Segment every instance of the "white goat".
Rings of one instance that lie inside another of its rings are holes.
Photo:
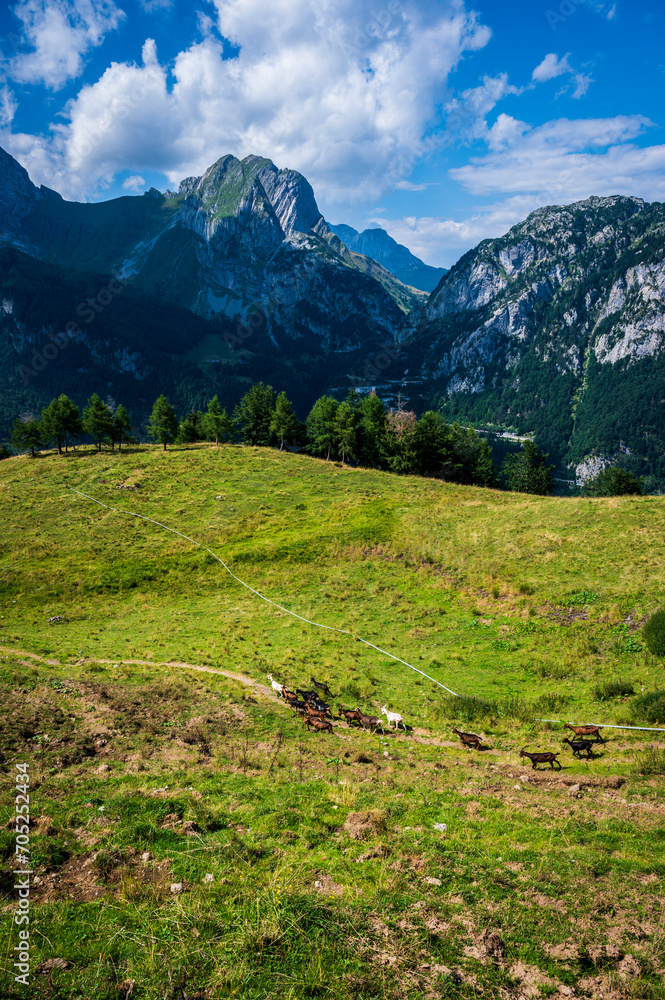
[[[385,705],[381,709],[382,712],[386,717],[389,724],[394,724],[395,731],[400,723],[401,723],[405,732],[406,728],[401,714],[388,711]]]
[[[277,695],[281,696],[283,691],[283,686],[274,680],[271,674],[266,675],[271,682],[272,689]]]

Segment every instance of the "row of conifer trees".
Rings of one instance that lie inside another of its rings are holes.
[[[147,437],[163,446],[204,441],[224,442],[240,440],[249,445],[285,447],[293,445],[316,456],[400,473],[435,477],[461,483],[489,486],[505,485],[511,491],[547,495],[555,489],[554,468],[533,441],[525,441],[519,453],[508,456],[500,471],[495,467],[488,442],[473,429],[446,422],[441,414],[430,410],[420,418],[400,405],[389,410],[374,392],[363,397],[352,392],[341,402],[327,395],[317,399],[305,421],[301,423],[284,391],[278,394],[271,386],[260,382],[249,389],[229,416],[215,395],[203,411],[191,411],[179,421],[174,408],[163,394],[155,401],[147,426]],[[138,442],[132,434],[132,423],[125,406],[92,394],[82,411],[63,393],[42,410],[41,419],[28,414],[16,420],[11,439],[16,451],[32,453],[54,444],[60,454],[85,435],[93,439],[98,449]],[[642,481],[624,469],[610,466],[584,485],[583,492],[594,497],[643,492]]]
[[[300,421],[284,391],[278,394],[271,386],[259,383],[251,387],[229,416],[216,395],[209,401],[205,411],[191,411],[180,420],[170,402],[161,394],[155,402],[146,428],[148,438],[164,446],[205,441],[222,442],[240,440],[249,445],[284,447],[295,446],[316,456],[398,472],[437,476],[455,481],[491,485],[497,475],[488,443],[471,429],[447,423],[440,414],[432,411],[417,419],[415,413],[402,408],[388,409],[374,393],[363,397],[352,392],[342,403],[328,395],[318,398],[304,422]],[[92,395],[82,409],[63,393],[42,410],[41,418],[25,414],[15,422],[11,438],[15,450],[30,453],[52,446],[65,453],[84,436],[92,439],[100,451],[105,444],[113,447],[138,441],[132,434],[132,422],[124,405]]]

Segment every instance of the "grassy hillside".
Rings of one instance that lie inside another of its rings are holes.
[[[0,676],[6,708],[0,727],[5,815],[13,815],[14,764],[30,763],[33,866],[33,997],[355,997],[665,997],[662,960],[665,733],[610,729],[590,760],[576,761],[564,744],[560,772],[526,770],[519,748],[562,750],[563,726],[538,719],[662,726],[653,693],[664,687],[663,666],[641,648],[640,624],[663,600],[665,503],[654,497],[601,500],[534,498],[354,469],[275,451],[231,446],[162,450],[155,448],[10,459],[0,463]],[[336,723],[333,735],[308,733],[265,686],[267,672],[291,685],[308,686],[310,675],[328,681],[340,702],[378,714],[382,704],[403,713],[409,732],[372,735]],[[455,699],[407,667],[340,633],[315,628],[260,600],[232,579],[208,553],[158,526],[104,508],[70,491],[69,484],[107,504],[154,518],[206,544],[252,587],[299,615],[349,631],[391,651],[463,696]],[[11,821],[2,831],[5,905],[14,903],[10,870],[14,839]],[[460,749],[453,725],[482,734],[483,752]],[[1,996],[26,996],[3,955]],[[70,964],[37,974],[37,965],[57,957]]]

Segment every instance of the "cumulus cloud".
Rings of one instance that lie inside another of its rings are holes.
[[[496,198],[491,204],[480,206],[469,216],[460,220],[430,217],[410,217],[380,220],[381,224],[391,235],[429,263],[450,266],[461,254],[485,238],[498,237],[539,207],[549,204],[568,204],[594,195],[605,196],[617,194],[642,197],[648,201],[665,201],[665,145],[639,147],[634,141],[653,123],[639,115],[574,121],[562,119],[534,128],[505,116],[500,116],[488,135],[489,153],[475,157],[465,166],[450,170],[449,174],[473,195]],[[503,137],[498,141],[497,128]]]
[[[13,119],[18,106],[16,99],[10,89],[5,85],[0,88],[0,127],[5,127],[10,125]]]
[[[568,61],[569,53],[559,59],[555,53],[549,53],[536,68],[532,71],[532,79],[536,82],[545,82],[566,73],[572,73],[573,71]]]
[[[122,185],[123,189],[127,190],[133,193],[137,193],[145,189],[146,183],[143,177],[139,175],[133,175],[128,177],[124,180]]]
[[[488,130],[487,117],[500,101],[510,95],[519,96],[525,89],[509,84],[507,73],[501,73],[494,77],[485,76],[479,86],[465,90],[456,98],[448,102],[445,109],[447,113],[446,128],[446,138],[448,142],[470,141],[480,138],[487,138]]]
[[[216,157],[228,152],[241,156],[257,152],[303,172],[318,190],[325,193],[328,206],[374,198],[406,177],[428,146],[426,139],[441,101],[449,97],[448,76],[465,53],[485,46],[491,34],[459,0],[433,5],[426,0],[390,0],[377,12],[373,0],[274,0],[269,6],[262,0],[216,1],[218,37],[211,34],[180,52],[167,71],[152,50],[144,53],[143,64],[113,63],[95,84],[84,87],[65,109],[66,122],[54,128],[53,136],[34,139],[26,165],[38,181],[57,186],[46,164],[55,163],[67,196],[87,196],[121,169],[162,171],[173,185],[185,175],[201,173]],[[3,136],[12,152],[30,145],[29,137]],[[224,59],[224,38],[239,48],[236,56]]]
[[[557,95],[568,93],[572,91],[571,96],[577,100],[586,94],[593,79],[590,75],[578,72],[572,67],[569,61],[569,52],[560,58],[554,53],[548,53],[542,61],[532,72],[532,80],[536,83],[542,83],[566,74],[570,75],[571,79],[570,84],[562,88]]]
[[[664,179],[654,177],[654,162],[648,151],[633,145],[631,141],[641,135],[652,123],[640,114],[602,119],[555,120],[538,127],[531,127],[515,122],[513,138],[501,146],[494,147],[486,156],[474,157],[465,166],[451,170],[450,175],[474,195],[516,192],[540,192],[546,200],[548,193],[567,194],[569,201],[595,193],[635,193],[637,188],[648,191],[652,197],[663,190]]]
[[[21,0],[12,10],[21,24],[19,44],[27,48],[7,61],[6,70],[9,77],[20,83],[43,84],[55,90],[60,89],[67,81],[81,74],[83,67],[83,56],[92,48],[100,45],[108,32],[116,28],[125,15],[111,0]]]

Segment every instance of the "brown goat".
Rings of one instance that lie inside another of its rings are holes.
[[[452,732],[458,735],[463,745],[479,749],[482,744],[482,738],[476,734],[463,732],[453,728]]]
[[[360,723],[360,714],[359,709],[346,709],[340,706],[338,712],[339,717],[344,718],[346,722],[350,725],[354,723]]]
[[[382,733],[384,732],[381,720],[380,718],[363,714],[360,710],[357,710],[360,723],[363,728],[375,732],[380,726]]]
[[[574,726],[565,723],[564,727],[569,729],[577,736],[582,736],[580,737],[595,735],[598,742],[605,742],[600,733],[601,726],[592,725]]]
[[[327,714],[325,711],[316,709],[308,702],[306,704],[306,712],[309,717],[318,719],[325,720]]]
[[[557,758],[560,753],[546,752],[540,752],[532,753],[528,752],[523,748],[520,752],[519,757],[528,757],[532,763],[532,769],[536,771],[538,763],[550,763],[551,769],[554,769],[555,762],[559,770],[561,769],[561,765]]]
[[[324,719],[313,718],[307,714],[304,718],[304,724],[307,729],[314,728],[315,731],[324,731],[332,733],[333,729],[332,723]]]

